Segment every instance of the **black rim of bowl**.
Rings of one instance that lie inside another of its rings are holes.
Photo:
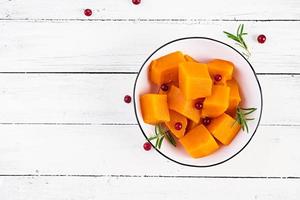
[[[133,97],[134,103],[134,110],[135,114],[139,127],[147,141],[148,141],[157,152],[166,158],[176,163],[184,166],[195,167],[199,167],[201,168],[206,167],[210,167],[218,165],[224,163],[237,155],[249,144],[256,132],[259,126],[261,119],[263,107],[263,101],[261,85],[260,84],[254,69],[249,61],[237,50],[233,47],[221,41],[206,37],[186,37],[182,38],[179,38],[171,41],[161,46],[154,51],[145,61],[139,71],[136,78],[134,85]],[[260,94],[261,107],[258,122],[253,133],[251,137],[245,145],[236,153],[230,157],[225,159],[225,160],[212,164],[208,165],[198,165],[186,164],[175,160],[169,157],[159,150],[159,149],[155,148],[153,144],[149,141],[147,136],[142,128],[138,118],[136,104],[135,94],[137,81],[139,77],[140,73],[149,59],[158,51],[164,47],[172,43],[183,40],[188,40],[191,39],[197,39],[208,40],[216,42],[229,47],[239,54],[249,65],[256,79],[258,86],[259,86]]]

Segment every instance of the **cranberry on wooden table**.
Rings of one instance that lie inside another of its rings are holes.
[[[262,44],[263,42],[264,44],[266,40],[266,36],[262,34],[257,37],[257,41]]]
[[[131,101],[131,96],[127,95],[124,97],[124,102],[126,103],[130,103]]]
[[[90,9],[86,9],[85,8],[84,13],[86,16],[91,16],[92,14],[92,10]]]
[[[147,151],[151,150],[151,144],[149,142],[145,142],[143,146],[144,150]]]
[[[140,4],[141,2],[141,0],[132,0],[132,3],[136,5]]]

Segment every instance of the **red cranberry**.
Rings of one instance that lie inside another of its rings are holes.
[[[150,143],[149,142],[145,142],[143,146],[144,150],[147,151],[151,150],[151,146],[152,147]]]
[[[182,128],[182,123],[178,122],[176,122],[175,125],[175,129],[177,130],[181,130]]]
[[[266,40],[266,36],[262,34],[257,37],[257,41],[262,44],[263,42],[264,44]]]
[[[222,80],[222,76],[220,74],[216,74],[214,77],[214,80],[218,82]]]
[[[199,110],[203,108],[203,102],[201,101],[199,101],[195,103],[195,108]]]
[[[84,13],[86,16],[91,16],[92,14],[92,10],[90,9],[86,9],[85,8]]]
[[[140,4],[141,2],[141,0],[132,0],[132,3],[136,5]]]
[[[163,91],[168,91],[169,88],[167,84],[163,84],[162,83],[161,88]]]
[[[130,103],[131,101],[131,96],[127,95],[124,97],[124,102],[126,103]]]
[[[203,119],[202,120],[203,125],[207,126],[208,125],[211,123],[211,119],[207,117]]]

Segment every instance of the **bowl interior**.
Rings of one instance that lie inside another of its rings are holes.
[[[254,107],[258,109],[251,116],[256,119],[248,122],[249,130],[249,134],[245,131],[240,131],[230,145],[221,147],[218,151],[206,157],[195,159],[190,157],[184,150],[181,145],[177,142],[177,147],[174,147],[165,140],[162,146],[158,151],[160,153],[171,160],[184,165],[202,167],[212,166],[226,161],[238,154],[250,141],[255,133],[260,121],[262,109],[262,95],[260,85],[253,69],[249,62],[236,50],[232,47],[219,41],[208,38],[196,37],[192,37],[175,40],[164,45],[150,55],[143,65],[136,79],[134,90],[134,97],[135,109],[137,120],[142,131],[146,138],[154,134],[154,126],[146,124],[143,121],[140,106],[140,95],[151,92],[156,92],[157,88],[148,80],[148,68],[151,61],[164,55],[176,51],[180,51],[191,56],[199,61],[205,62],[217,58],[231,61],[235,64],[234,78],[239,82],[242,98],[242,107]],[[154,146],[154,141],[151,142]]]

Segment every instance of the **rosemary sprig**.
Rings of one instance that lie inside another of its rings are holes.
[[[236,122],[234,123],[238,122],[240,124],[243,131],[246,129],[246,130],[248,134],[249,130],[248,126],[247,121],[252,120],[254,120],[254,118],[248,118],[247,116],[256,111],[258,109],[256,108],[243,108],[239,107],[237,108],[236,117]]]
[[[155,143],[155,147],[158,149],[160,149],[163,141],[165,137],[173,146],[177,147],[176,146],[176,142],[169,130],[168,130],[161,124],[159,124],[155,126],[155,135],[148,138],[151,142],[151,140],[156,140]]]
[[[248,48],[247,43],[246,45],[244,38],[242,37],[248,34],[244,32],[244,24],[240,24],[238,27],[236,35],[233,34],[225,31],[222,31],[225,33],[227,37],[233,40],[241,47],[246,51],[242,53],[244,54],[247,58],[249,58],[251,54]]]

